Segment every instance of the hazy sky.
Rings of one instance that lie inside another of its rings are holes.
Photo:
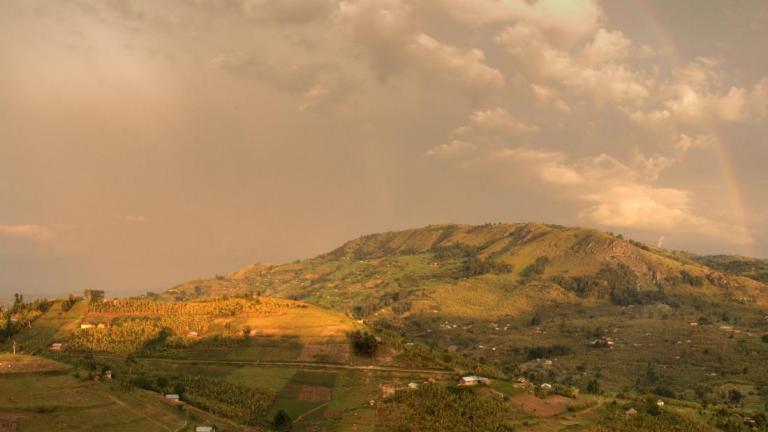
[[[2,0],[0,12],[0,298],[16,291],[45,295],[100,287],[113,295],[161,290],[189,278],[229,272],[251,262],[279,262],[316,255],[360,234],[448,222],[537,221],[595,227],[671,248],[768,256],[768,55],[768,2],[761,0],[270,0]]]

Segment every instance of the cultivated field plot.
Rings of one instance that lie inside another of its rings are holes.
[[[68,375],[39,375],[23,374],[0,377],[0,424],[9,431],[14,431],[14,424],[19,432],[28,431],[71,430],[77,431],[162,432],[178,430],[185,425],[186,421],[178,410],[166,404],[154,393],[137,390],[126,393],[111,390],[108,385],[90,381],[83,381]]]

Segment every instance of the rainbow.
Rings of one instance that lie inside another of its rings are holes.
[[[752,236],[748,215],[749,214],[744,197],[740,180],[736,173],[729,150],[723,143],[720,132],[716,124],[710,123],[706,128],[707,133],[715,138],[712,148],[719,163],[722,180],[728,191],[731,209],[736,219],[736,229],[748,240],[745,244],[745,249],[744,253],[748,256],[757,256],[754,247],[754,242],[750,240]],[[658,42],[664,49],[671,61],[673,66],[682,66],[687,63],[681,54],[679,49],[672,36],[666,29],[664,24],[647,0],[634,0],[641,13],[649,24]]]

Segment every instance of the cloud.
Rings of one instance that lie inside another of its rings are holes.
[[[306,111],[346,100],[360,84],[360,80],[353,77],[335,67],[322,64],[287,64],[279,65],[265,61],[258,53],[247,54],[239,53],[228,53],[214,58],[211,62],[214,66],[222,69],[241,79],[257,81],[281,91],[301,97],[299,111]]]
[[[550,79],[572,92],[581,95],[590,95],[596,103],[613,102],[623,105],[640,105],[650,94],[652,82],[627,65],[620,62],[630,47],[630,42],[619,32],[609,32],[602,29],[596,33],[592,41],[583,47],[580,54],[557,48],[548,41],[541,29],[526,23],[521,23],[506,28],[495,38],[535,79]]]
[[[236,76],[244,79],[261,81],[281,90],[291,92],[298,92],[310,87],[318,72],[317,70],[303,65],[278,65],[265,61],[263,56],[257,53],[246,54],[241,52],[223,54],[211,60],[213,65],[229,72]]]
[[[567,113],[571,112],[571,107],[561,98],[559,93],[557,90],[544,86],[533,84],[530,85],[537,103],[541,106],[550,106],[562,112]]]
[[[114,215],[115,218],[126,222],[135,223],[143,223],[147,222],[148,219],[146,217],[138,215]]]
[[[428,150],[426,154],[432,157],[449,158],[453,158],[465,155],[475,151],[478,147],[476,145],[468,142],[458,140],[454,140],[449,143],[436,146]]]
[[[753,240],[745,229],[699,215],[692,205],[692,196],[690,192],[680,188],[654,186],[660,173],[677,163],[677,159],[656,154],[649,156],[635,154],[631,164],[626,164],[611,156],[604,153],[576,159],[570,158],[565,152],[529,147],[508,147],[489,151],[464,154],[467,159],[460,165],[466,169],[498,175],[503,179],[517,183],[528,183],[532,187],[545,188],[547,196],[575,202],[581,209],[577,211],[578,219],[608,227],[630,228],[652,232],[668,234],[673,232],[699,235],[731,243],[747,244]]]
[[[0,225],[0,236],[10,238],[14,238],[38,241],[45,241],[53,239],[56,236],[53,230],[45,226],[33,224],[21,224],[17,225]]]
[[[258,3],[264,14],[279,23],[300,24],[305,24],[323,18],[330,16],[334,10],[337,2],[333,0],[263,0]]]
[[[704,148],[709,147],[717,143],[717,137],[710,135],[705,134],[692,137],[686,134],[682,133],[679,138],[675,144],[675,147],[681,151],[684,152],[694,148]]]
[[[659,188],[636,183],[631,183],[626,185],[616,186],[586,195],[582,198],[595,204],[579,213],[579,217],[605,226],[620,227],[674,233],[702,234],[723,241],[740,244],[749,244],[754,240],[742,227],[734,226],[698,216],[691,205],[691,195],[688,191],[672,188]]]
[[[204,11],[211,15],[216,14],[267,23],[295,25],[305,25],[318,20],[329,17],[333,12],[337,4],[337,0],[186,0],[186,3]]]
[[[347,34],[368,60],[376,76],[381,80],[385,80],[397,73],[407,70],[415,71],[430,81],[437,81],[453,86],[457,85],[466,90],[482,93],[502,87],[505,83],[504,75],[498,70],[486,64],[486,57],[482,50],[475,48],[465,49],[445,43],[419,29],[413,16],[410,3],[398,0],[364,0],[355,2],[344,1],[340,3],[337,24],[342,31]]]
[[[600,28],[594,36],[593,40],[584,47],[580,54],[580,60],[589,65],[597,65],[612,62],[621,61],[628,57],[630,52],[630,48],[632,44],[630,40],[624,36],[622,32],[618,31],[610,31]]]
[[[768,78],[761,79],[750,88],[724,84],[725,78],[718,61],[708,58],[697,58],[684,66],[675,69],[671,78],[660,86],[658,94],[663,100],[654,109],[633,112],[629,115],[637,124],[650,129],[665,126],[681,129],[699,129],[712,125],[731,123],[743,123],[759,121],[768,118]]]
[[[437,77],[446,82],[483,90],[490,90],[502,87],[505,83],[504,75],[499,71],[485,64],[485,55],[482,50],[476,49],[462,50],[456,47],[442,43],[428,35],[422,33],[414,36],[408,45],[407,49],[419,69],[428,76]]]
[[[519,22],[526,22],[531,23],[542,29],[554,42],[563,43],[591,35],[604,17],[602,10],[596,1],[590,0],[540,0],[536,1],[516,0],[437,0],[431,3],[437,6],[456,20],[460,22],[478,25],[499,24]]]
[[[479,110],[472,113],[470,117],[471,122],[475,130],[491,133],[500,133],[504,134],[513,133],[534,133],[539,131],[539,127],[535,125],[526,123],[513,118],[506,110],[500,107],[487,110]]]

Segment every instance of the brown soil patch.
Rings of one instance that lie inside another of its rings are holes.
[[[298,357],[298,361],[328,361],[345,362],[349,357],[349,344],[307,344],[302,347],[301,352]]]
[[[331,401],[331,391],[328,387],[318,386],[312,386],[304,385],[300,388],[298,396],[298,400],[303,401],[312,402]]]
[[[546,399],[540,399],[534,395],[528,394],[526,395],[521,395],[510,398],[510,401],[526,412],[537,416],[538,417],[548,417],[556,415],[566,411],[568,405],[571,401],[571,399],[558,395],[552,396]]]

